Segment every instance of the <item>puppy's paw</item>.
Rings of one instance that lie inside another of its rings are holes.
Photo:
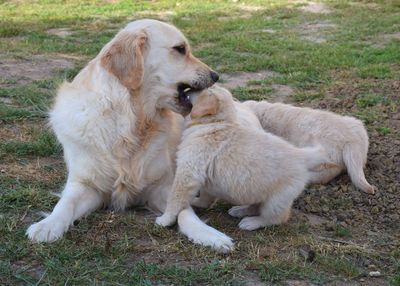
[[[229,208],[228,214],[233,217],[240,218],[251,215],[256,215],[257,213],[257,212],[254,206],[248,205],[244,205],[246,206],[233,206],[230,210]]]
[[[376,186],[372,185],[371,185],[368,187],[363,189],[364,192],[370,194],[375,194],[378,190]]]
[[[156,218],[156,224],[165,227],[170,226],[174,224],[176,220],[176,217],[173,216],[166,213],[163,214],[163,215]]]
[[[239,228],[241,229],[250,231],[258,229],[265,226],[265,223],[264,218],[258,216],[255,216],[251,217],[246,217],[241,220],[239,224]]]
[[[63,221],[54,219],[50,216],[41,221],[30,226],[26,233],[29,239],[35,242],[52,242],[57,240],[62,237],[64,233],[68,230],[69,225]]]

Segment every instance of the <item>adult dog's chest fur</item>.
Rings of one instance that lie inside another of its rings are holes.
[[[61,88],[50,116],[50,122],[59,140],[64,145],[65,157],[71,176],[75,177],[96,189],[111,195],[113,200],[114,193],[124,193],[128,198],[121,198],[119,208],[123,208],[122,202],[128,203],[135,195],[149,187],[156,185],[167,174],[173,172],[174,164],[175,148],[179,141],[181,129],[178,127],[177,120],[178,115],[171,112],[162,112],[152,120],[147,120],[145,114],[137,110],[143,110],[142,106],[133,105],[127,92],[120,91],[115,93],[100,93],[87,91],[83,92],[67,82]]]
[[[159,181],[172,166],[170,148],[169,136],[165,125],[172,125],[173,121],[168,124],[169,117],[163,119],[168,122],[162,122],[158,120],[147,120],[142,112],[137,112],[132,108],[132,114],[126,114],[116,122],[116,125],[121,124],[115,141],[112,147],[112,153],[116,162],[117,178],[114,185],[114,191],[127,191],[133,195],[137,194],[149,185]],[[121,121],[126,121],[122,125]]]

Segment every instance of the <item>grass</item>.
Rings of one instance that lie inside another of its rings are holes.
[[[2,153],[8,154],[12,154],[16,156],[21,157],[29,155],[42,156],[49,156],[57,154],[60,154],[61,149],[53,134],[45,131],[45,132],[39,134],[35,136],[32,141],[28,142],[11,141],[4,143],[0,144],[0,158]]]
[[[62,68],[48,64],[53,72],[46,75],[34,70],[35,77],[31,78],[24,67],[16,76],[0,70],[0,285],[115,285],[240,285],[248,281],[280,283],[290,280],[308,281],[320,285],[334,281],[350,280],[355,283],[369,271],[368,265],[375,265],[384,275],[370,283],[400,285],[399,271],[395,221],[380,222],[380,216],[394,213],[396,209],[385,210],[390,204],[385,193],[373,198],[362,196],[344,176],[326,186],[315,186],[295,204],[303,213],[315,215],[332,223],[313,224],[297,216],[287,224],[249,233],[237,229],[237,221],[224,215],[230,206],[220,204],[201,214],[214,226],[236,239],[236,250],[230,254],[218,254],[206,248],[193,245],[174,229],[162,229],[153,225],[154,217],[141,209],[133,209],[121,214],[101,210],[78,222],[64,238],[52,244],[44,245],[30,243],[25,236],[26,227],[40,219],[40,211],[51,211],[58,199],[50,192],[58,192],[65,182],[66,167],[63,162],[61,149],[52,133],[45,126],[47,114],[58,85],[65,79],[71,80],[117,31],[131,20],[148,17],[167,20],[179,27],[190,40],[195,55],[221,73],[257,72],[263,70],[274,71],[274,76],[233,89],[233,94],[240,100],[270,100],[276,97],[275,84],[290,86],[295,93],[285,99],[298,105],[330,109],[339,113],[358,117],[365,123],[370,134],[372,169],[367,175],[375,180],[380,188],[397,190],[395,158],[391,166],[379,154],[387,156],[396,149],[399,131],[396,121],[399,106],[398,79],[400,75],[400,41],[393,34],[397,32],[400,6],[396,1],[348,1],[330,0],[322,1],[332,12],[324,14],[304,12],[298,8],[308,4],[277,0],[261,1],[133,1],[49,1],[0,1],[0,59],[15,60],[18,64],[46,59],[63,59],[72,63],[73,67]],[[298,254],[304,244],[316,253],[316,259],[308,263]],[[53,34],[48,30],[61,28],[69,32],[64,38]],[[365,215],[360,223],[349,224],[359,214]],[[380,212],[371,215],[371,209],[378,204]],[[393,192],[392,201],[398,202],[398,192]],[[338,222],[344,213],[347,224]],[[378,239],[367,231],[379,233]],[[317,44],[309,39],[322,41]]]

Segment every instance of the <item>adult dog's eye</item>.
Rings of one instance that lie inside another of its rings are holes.
[[[172,48],[177,51],[179,53],[183,55],[187,54],[186,53],[186,49],[185,45],[178,45],[180,46],[176,46]]]

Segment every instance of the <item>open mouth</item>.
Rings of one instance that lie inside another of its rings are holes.
[[[191,110],[192,106],[191,101],[190,103],[189,95],[190,93],[195,91],[199,91],[199,89],[197,89],[189,85],[184,83],[180,83],[177,88],[178,94],[178,101],[181,106],[186,109]]]

